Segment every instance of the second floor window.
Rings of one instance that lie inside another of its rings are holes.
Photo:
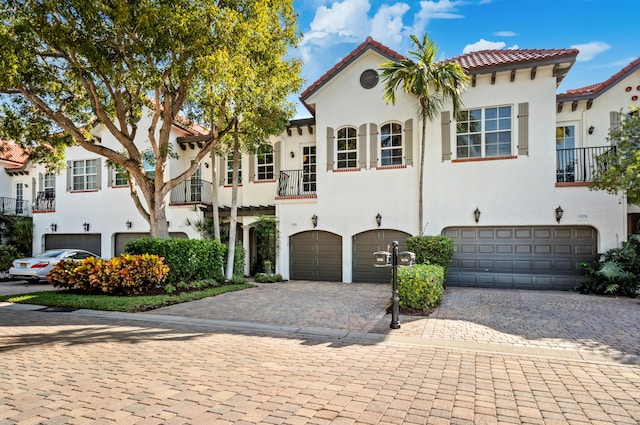
[[[556,127],[556,144],[557,166],[557,182],[571,182],[575,181],[575,126],[571,125],[561,126]]]
[[[256,155],[257,163],[257,169],[256,180],[274,180],[274,161],[273,146],[269,145],[263,145],[258,151]]]
[[[115,171],[114,180],[114,186],[127,186],[128,184],[128,176],[127,172],[119,167],[117,167]]]
[[[381,135],[380,144],[380,165],[385,166],[402,165],[403,161],[402,125],[399,123],[389,123],[382,126],[380,130]]]
[[[44,193],[45,199],[50,199],[55,197],[55,183],[56,175],[49,173],[43,176],[43,185],[42,189]]]
[[[78,160],[72,161],[72,190],[76,191],[91,190],[98,190],[98,177],[97,179],[98,171],[98,159],[92,159],[90,160]]]
[[[501,106],[481,109],[461,110],[457,117],[456,136],[456,152],[457,158],[473,158],[507,156],[512,154],[512,106]]]
[[[352,168],[357,168],[357,135],[356,128],[352,127],[346,127],[338,130],[337,135],[337,169]]]
[[[233,184],[233,153],[229,153],[227,156],[227,184],[229,185]],[[239,152],[238,157],[238,184],[242,184],[242,156]]]

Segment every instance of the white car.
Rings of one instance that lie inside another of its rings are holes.
[[[26,279],[30,281],[47,281],[47,275],[57,263],[63,260],[74,260],[78,261],[90,257],[99,257],[95,254],[81,249],[54,249],[45,251],[33,257],[23,258],[14,260],[9,270],[9,277],[16,279]]]

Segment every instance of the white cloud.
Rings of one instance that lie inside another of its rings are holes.
[[[481,38],[478,42],[471,44],[466,45],[463,49],[463,54],[464,54],[476,51],[485,50],[500,50],[505,48],[506,43],[502,42],[496,42],[488,41]]]
[[[424,0],[420,2],[420,11],[415,16],[414,24],[411,29],[411,33],[421,37],[430,20],[435,19],[459,19],[465,16],[457,13],[457,7],[464,4],[463,1],[457,0],[442,0],[438,1]]]
[[[314,18],[310,25],[310,31],[305,34],[304,39],[302,43],[324,44],[322,40],[338,38],[351,39],[362,38],[362,34],[367,34],[369,30],[368,12],[370,8],[369,0],[343,0],[345,1],[333,3],[330,7],[324,6],[320,6],[317,10]]]
[[[403,21],[404,14],[410,9],[409,5],[402,3],[397,3],[391,6],[387,5],[381,5],[379,9],[371,21],[371,35],[374,39],[392,47],[400,45],[403,40],[403,34],[405,27]]]
[[[585,62],[593,59],[597,55],[610,49],[612,47],[606,43],[597,41],[599,42],[593,42],[581,44],[572,45],[571,47],[579,50],[579,53],[576,59],[577,62]]]
[[[498,31],[493,33],[494,36],[503,37],[511,37],[518,36],[519,34],[515,32],[511,31]]]

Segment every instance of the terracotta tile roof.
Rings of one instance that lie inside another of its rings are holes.
[[[567,100],[575,98],[593,98],[605,91],[636,70],[640,67],[640,58],[638,58],[623,68],[604,82],[598,83],[575,89],[568,90],[564,93],[558,94],[558,99]]]
[[[519,49],[515,50],[485,50],[472,52],[445,60],[448,62],[458,62],[466,71],[474,71],[497,67],[502,67],[510,65],[527,64],[532,64],[537,62],[560,61],[570,60],[575,62],[575,58],[579,52],[577,49]]]
[[[367,37],[367,39],[346,56],[323,75],[303,91],[300,97],[303,101],[313,92],[329,80],[343,68],[348,64],[367,50],[373,48],[390,59],[401,60],[405,59],[404,56],[376,41],[372,37]]]
[[[14,143],[7,141],[0,140],[0,160],[2,160],[13,163],[17,166],[23,166],[27,162],[28,158],[28,153],[26,152],[20,147]]]

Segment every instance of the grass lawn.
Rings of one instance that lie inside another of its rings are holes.
[[[236,291],[255,286],[248,283],[246,284],[233,284],[207,288],[202,290],[181,293],[176,295],[125,296],[93,295],[81,295],[62,290],[58,291],[47,291],[15,295],[0,296],[0,302],[6,302],[70,308],[75,309],[86,309],[127,312],[138,312],[150,310],[165,306],[215,296],[227,292]]]

